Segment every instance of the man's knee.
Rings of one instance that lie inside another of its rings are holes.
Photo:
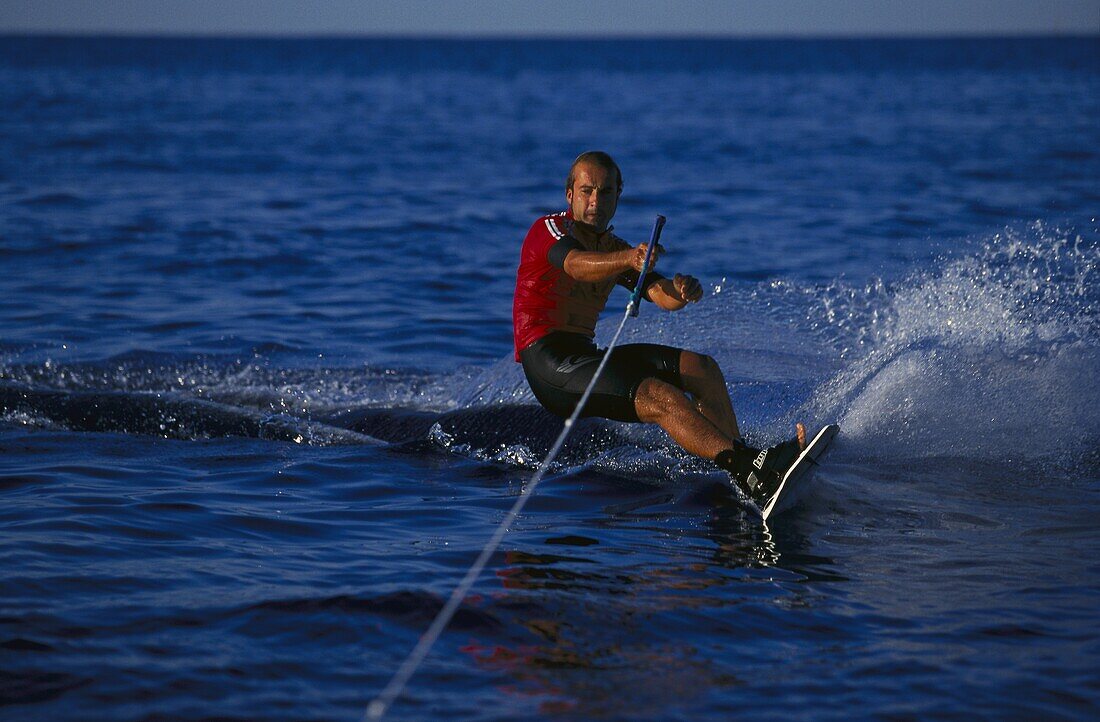
[[[635,409],[640,421],[648,423],[657,423],[662,418],[673,412],[680,406],[687,402],[685,395],[679,388],[664,381],[654,378],[647,378],[642,381],[635,394]]]
[[[684,349],[681,353],[681,374],[685,376],[704,377],[713,377],[721,374],[720,367],[713,357]]]

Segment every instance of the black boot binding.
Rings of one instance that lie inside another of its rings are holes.
[[[795,438],[762,450],[757,449],[737,440],[733,448],[720,452],[714,462],[730,474],[732,484],[762,513],[769,505],[782,486],[784,476],[797,460],[801,452],[799,441]]]

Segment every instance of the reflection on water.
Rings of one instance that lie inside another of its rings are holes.
[[[617,714],[627,695],[634,715],[658,717],[671,706],[699,703],[698,696],[745,683],[724,664],[716,664],[713,656],[726,642],[716,645],[714,637],[752,639],[763,632],[742,615],[741,607],[779,603],[788,609],[811,604],[799,587],[810,581],[843,579],[829,571],[833,560],[810,553],[809,539],[790,527],[778,537],[753,513],[735,502],[726,490],[717,485],[687,494],[688,498],[713,500],[709,508],[685,508],[675,503],[677,495],[665,493],[607,505],[585,525],[593,534],[574,533],[545,537],[540,546],[513,544],[496,573],[499,585],[486,601],[509,628],[526,630],[527,638],[515,642],[493,634],[467,636],[459,649],[482,669],[499,677],[498,691],[537,706],[539,713],[597,717]],[[629,534],[629,548],[615,541]]]

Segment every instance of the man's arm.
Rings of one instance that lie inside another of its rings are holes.
[[[698,280],[692,276],[677,274],[672,278],[661,278],[646,289],[649,299],[662,309],[673,311],[681,309],[689,303],[696,302],[702,298],[702,289]]]
[[[615,277],[626,271],[633,270],[641,272],[649,245],[644,243],[634,247],[612,252],[586,251],[576,249],[570,250],[563,260],[563,270],[571,277],[578,281],[593,282]],[[651,262],[654,266],[661,249],[659,245]]]
[[[567,274],[578,281],[594,282],[614,277],[631,270],[641,273],[649,245],[644,243],[636,247],[610,252],[593,252],[576,249],[568,250],[561,267]],[[681,309],[689,303],[698,301],[702,296],[702,289],[698,280],[692,276],[677,274],[671,279],[662,277],[650,284],[645,294],[650,300],[663,309],[673,311]],[[651,272],[664,248],[658,244],[651,262]]]

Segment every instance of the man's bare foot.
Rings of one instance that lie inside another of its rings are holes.
[[[796,434],[799,447],[800,450],[804,450],[806,447],[806,433],[804,425],[801,423],[796,423]]]

